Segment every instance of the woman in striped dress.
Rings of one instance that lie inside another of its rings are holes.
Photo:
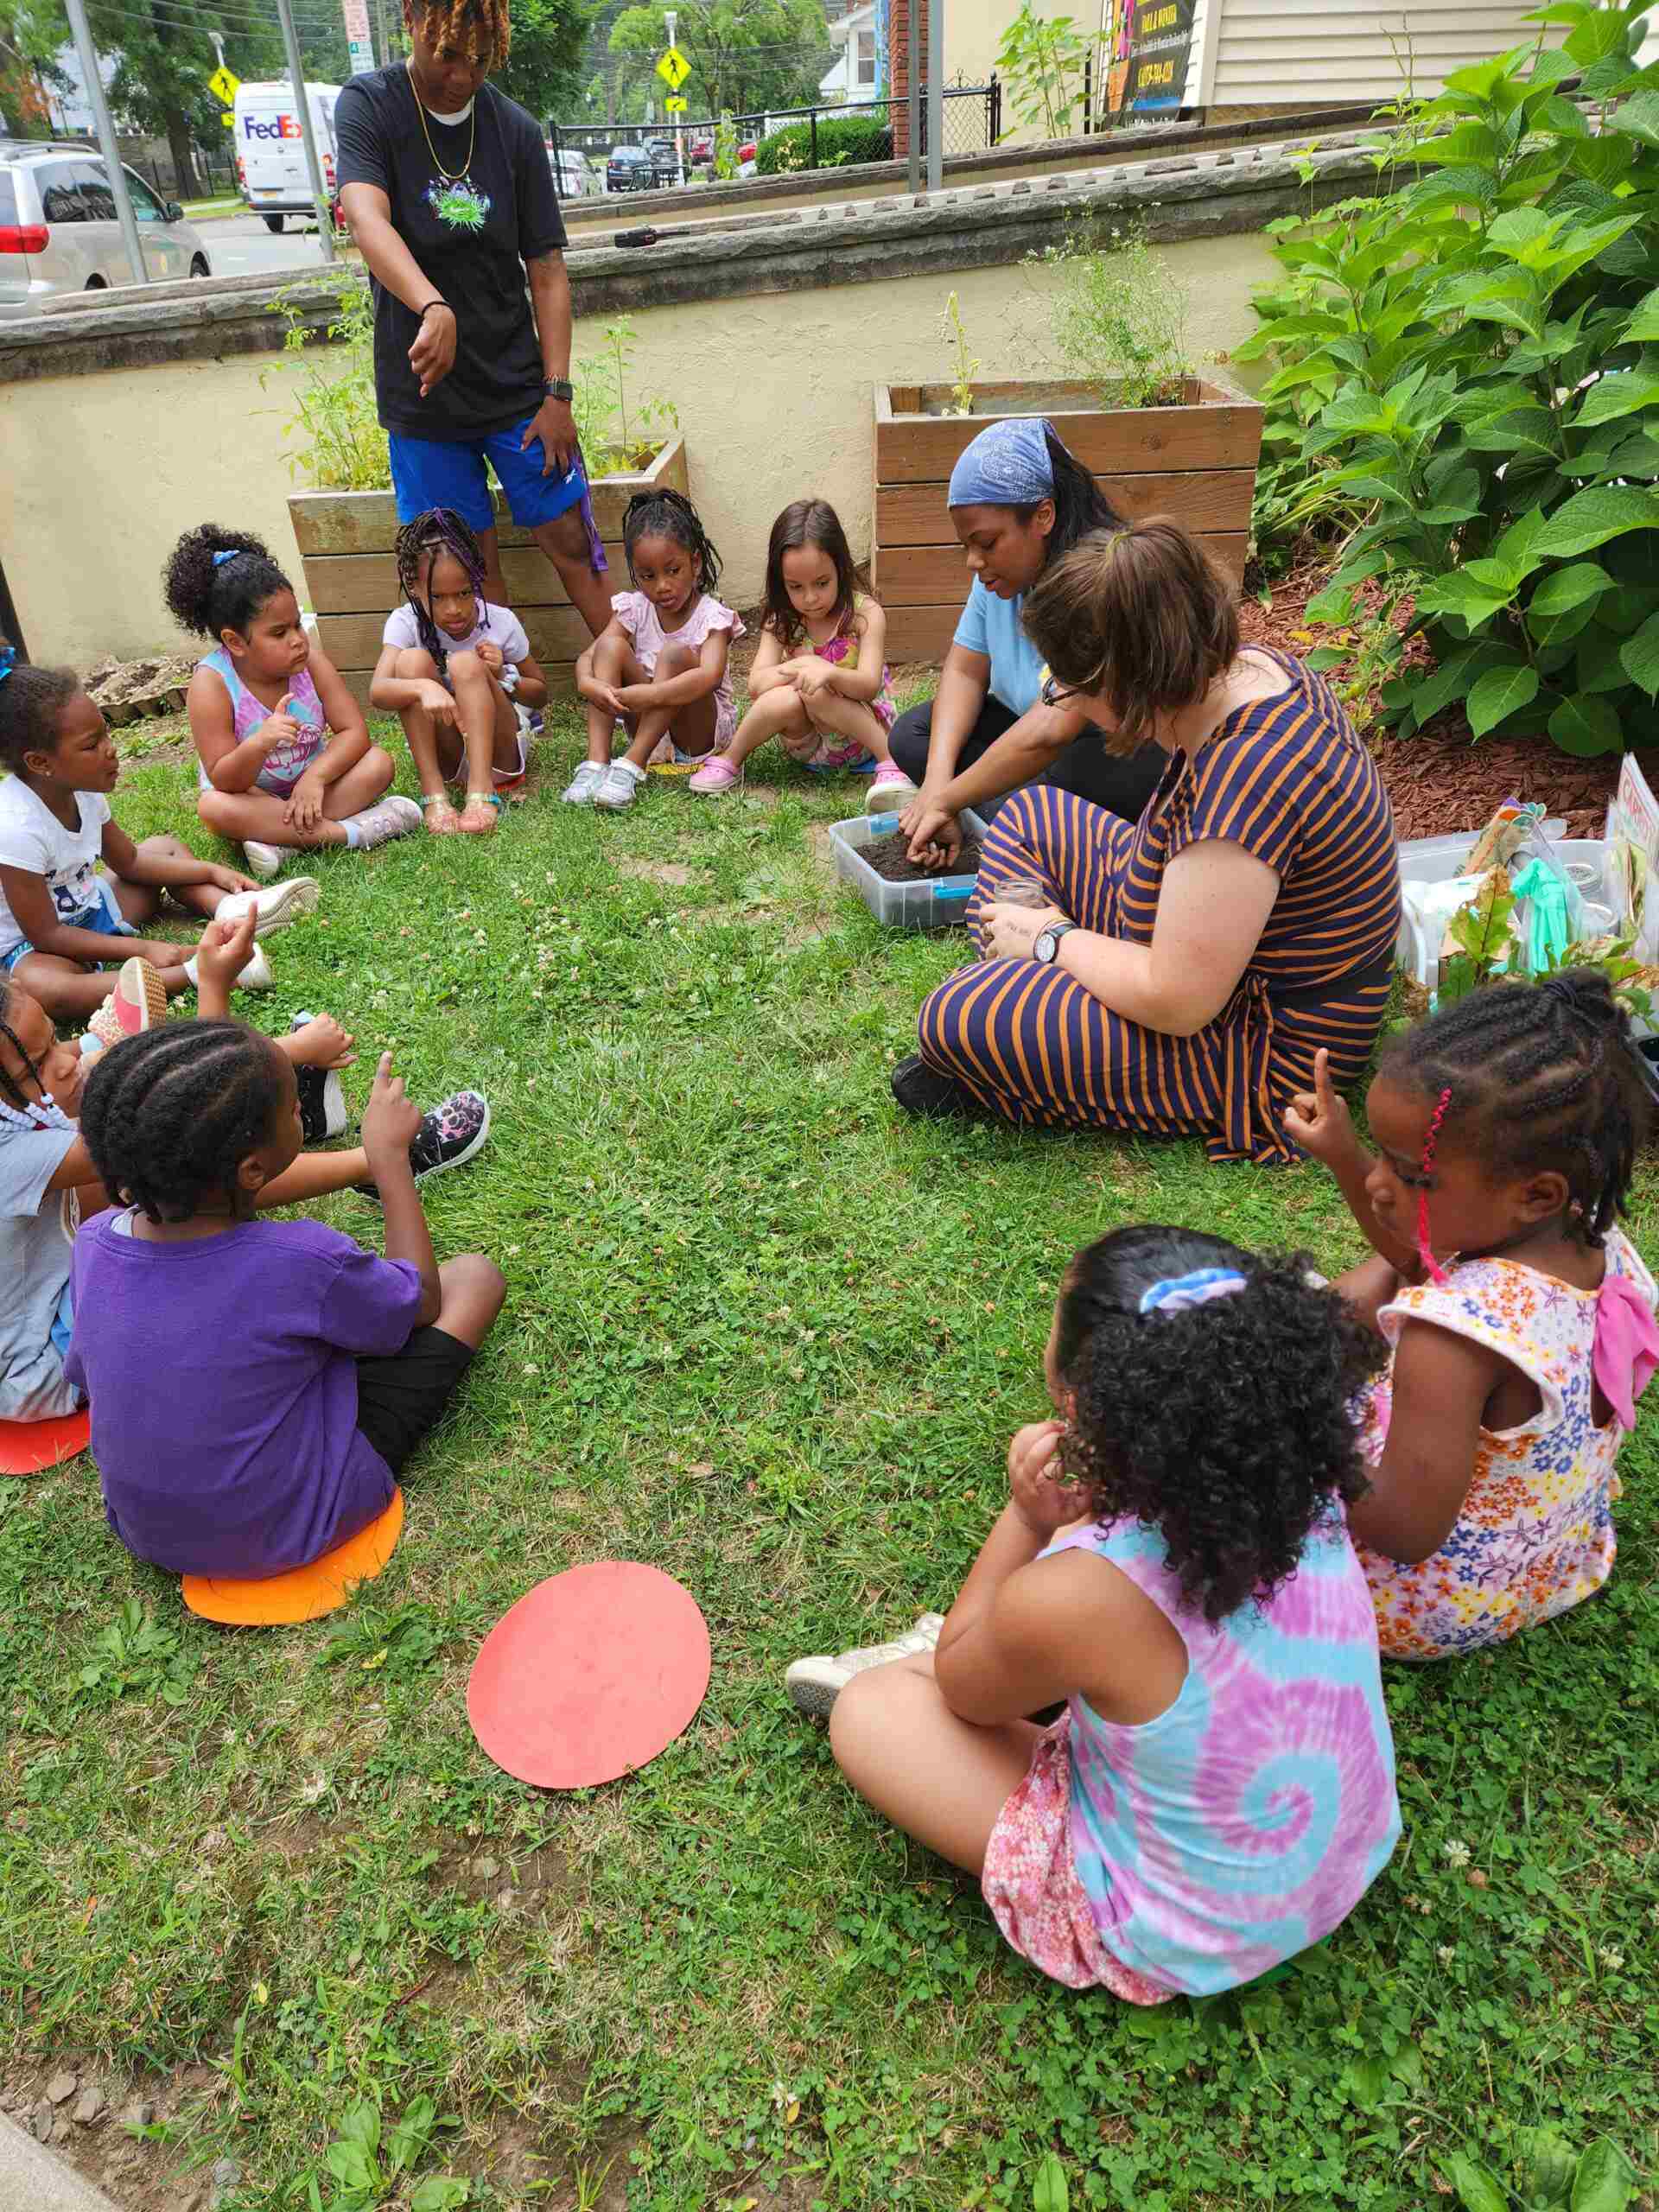
[[[1170,756],[1160,783],[1136,825],[1054,787],[1027,787],[1003,805],[988,835],[969,924],[983,957],[933,992],[920,1011],[920,1052],[893,1071],[894,1093],[909,1111],[1204,1138],[1211,1160],[1285,1163],[1300,1155],[1283,1128],[1292,1095],[1312,1089],[1314,1054],[1325,1046],[1336,1083],[1357,1077],[1376,1040],[1388,996],[1401,899],[1391,812],[1376,765],[1326,685],[1288,655],[1241,645],[1233,591],[1187,531],[1156,518],[1086,538],[1050,571],[1027,602],[1026,622],[1052,669],[1045,693],[1075,704],[1127,751],[1150,736]],[[1039,911],[999,898],[1002,884],[1034,877],[1050,903]]]

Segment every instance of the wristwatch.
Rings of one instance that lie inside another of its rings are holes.
[[[549,378],[544,380],[544,391],[546,395],[556,401],[569,404],[574,397],[574,386],[568,378]]]
[[[1047,925],[1037,933],[1033,944],[1032,957],[1039,964],[1052,964],[1056,959],[1059,941],[1066,934],[1077,929],[1080,925],[1066,921]]]

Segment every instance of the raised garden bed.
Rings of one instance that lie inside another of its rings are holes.
[[[303,491],[289,494],[289,512],[304,573],[306,597],[316,614],[319,641],[365,705],[386,617],[401,601],[393,549],[397,528],[395,498],[391,492]],[[555,694],[573,692],[575,660],[588,642],[587,626],[563,591],[556,571],[528,533],[512,524],[499,491],[495,495],[503,576],[515,611]],[[685,441],[677,435],[664,443],[647,468],[601,477],[591,486],[594,515],[620,590],[627,588],[620,526],[628,501],[639,492],[665,486],[688,491]]]
[[[1230,576],[1243,580],[1263,416],[1262,406],[1212,375],[1190,381],[1186,404],[1148,409],[1104,409],[1090,385],[1027,380],[972,385],[973,412],[955,415],[956,392],[950,384],[874,386],[872,584],[887,614],[888,652],[893,659],[939,660],[952,639],[969,584],[962,550],[950,524],[946,497],[950,470],[964,448],[991,421],[1043,414],[1071,452],[1093,473],[1118,510],[1131,518],[1168,512],[1193,530]]]

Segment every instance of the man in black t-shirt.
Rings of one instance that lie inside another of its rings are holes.
[[[562,251],[566,238],[540,128],[528,113],[486,82],[491,69],[506,60],[510,37],[506,0],[404,0],[410,59],[354,78],[341,92],[335,115],[341,208],[373,279],[375,373],[379,420],[387,431],[400,521],[438,505],[452,507],[474,526],[485,550],[487,598],[506,604],[485,463],[494,466],[515,521],[532,532],[594,636],[613,613],[570,409],[571,292]]]

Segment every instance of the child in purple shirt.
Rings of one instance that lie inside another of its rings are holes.
[[[266,1039],[228,1020],[161,1027],[119,1043],[99,1060],[86,1083],[81,1128],[102,1182],[132,1202],[92,1220],[76,1240],[73,1275],[75,1323],[65,1373],[92,1402],[92,1440],[111,1528],[134,1554],[172,1572],[245,1579],[272,1575],[314,1560],[377,1517],[391,1500],[396,1474],[441,1415],[503,1304],[505,1282],[493,1262],[472,1253],[436,1264],[409,1154],[421,1117],[383,1055],[360,1132],[385,1212],[385,1260],[319,1223],[255,1219],[258,1193],[292,1163],[302,1141],[293,1065]]]

